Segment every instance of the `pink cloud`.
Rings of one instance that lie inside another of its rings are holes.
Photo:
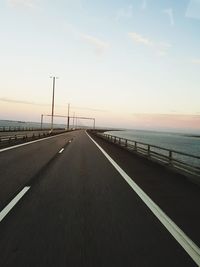
[[[200,115],[196,115],[178,114],[133,114],[134,118],[134,123],[139,126],[143,127],[160,128],[170,128],[174,129],[181,128],[200,129]]]

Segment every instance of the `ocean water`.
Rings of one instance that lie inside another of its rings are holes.
[[[174,150],[185,153],[197,156],[200,156],[200,137],[196,136],[197,137],[193,137],[192,135],[180,133],[157,132],[155,131],[133,130],[127,130],[123,131],[112,131],[106,132],[112,135],[144,143],[152,145],[155,145],[164,148]],[[198,160],[192,160],[193,163],[198,164],[200,168],[200,161]],[[189,161],[190,161],[191,164],[191,158]]]

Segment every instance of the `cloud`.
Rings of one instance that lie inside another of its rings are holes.
[[[135,113],[131,114],[133,119],[133,125],[139,129],[147,129],[156,130],[154,129],[161,130],[172,130],[177,132],[182,131],[198,130],[199,132],[199,127],[200,115],[190,114],[169,114],[165,113],[161,114],[157,113],[138,113],[140,114]]]
[[[153,46],[153,43],[150,39],[146,38],[139,34],[134,32],[129,32],[128,34],[131,39],[136,43],[141,44],[147,46]]]
[[[181,126],[190,127],[188,126],[196,127],[196,121],[199,120],[200,120],[200,115],[196,114],[169,114],[165,113],[161,114],[157,113],[134,113],[132,114],[131,114],[134,118],[135,121],[152,123],[152,125],[154,124],[158,126],[161,126],[163,123],[163,127],[167,123],[169,127],[177,127]]]
[[[167,15],[168,15],[170,22],[171,26],[174,26],[175,22],[174,24],[174,20],[173,9],[172,8],[168,8],[170,9],[166,9],[162,11]]]
[[[199,115],[200,113],[198,112],[195,114],[190,114],[174,113],[133,113],[130,115],[134,116],[139,117],[137,116],[142,117],[147,117],[164,118],[191,118],[191,117],[193,118],[200,119],[200,115]]]
[[[65,28],[76,40],[81,41],[85,43],[86,43],[92,47],[94,51],[97,56],[101,56],[110,46],[111,45],[107,42],[100,39],[95,36],[94,36],[81,32],[75,27],[71,24],[67,23],[65,23]]]
[[[200,59],[193,59],[190,61],[194,64],[200,64]]]
[[[186,17],[196,19],[200,19],[200,0],[190,0],[190,2],[185,15]]]
[[[167,54],[169,49],[170,49],[172,45],[168,43],[164,42],[155,42],[152,40],[148,38],[144,37],[140,34],[133,32],[129,32],[128,34],[131,39],[132,39],[134,43],[140,44],[145,46],[150,47],[156,51],[157,55],[162,56],[166,55]]]
[[[3,102],[13,103],[20,104],[32,105],[41,106],[49,106],[49,104],[35,103],[36,102],[26,101],[20,100],[8,98],[0,98],[0,101]]]
[[[13,8],[18,7],[23,7],[30,8],[34,8],[36,3],[36,0],[7,0],[7,2],[10,7],[15,7]]]
[[[81,34],[81,39],[85,42],[94,47],[95,51],[96,54],[98,55],[102,55],[109,47],[109,43],[108,43],[97,38],[93,36],[85,34]]]
[[[117,11],[116,18],[114,18],[118,21],[123,18],[131,18],[133,14],[132,15],[132,11],[133,7],[131,5],[126,8],[122,8]]]

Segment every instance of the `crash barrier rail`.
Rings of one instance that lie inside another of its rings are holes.
[[[95,132],[96,135],[110,142],[118,145],[132,152],[134,152],[141,155],[145,157],[161,163],[170,167],[173,168],[177,169],[180,173],[191,175],[200,178],[200,156],[193,155],[178,151],[174,150],[168,149],[154,145],[149,144],[123,138],[108,134]]]
[[[35,127],[30,127],[14,126],[0,126],[0,132],[9,132],[24,131],[35,131],[50,130],[50,128],[48,127],[43,127],[42,129],[38,127],[39,128]],[[63,128],[56,128],[56,130],[59,129],[65,129]]]
[[[66,132],[65,130],[58,130],[60,131],[56,131],[50,132],[51,131],[41,132],[26,133],[22,134],[4,135],[0,136],[0,147],[4,147],[9,146],[16,143],[26,142],[31,141],[33,140],[47,137],[59,134]]]

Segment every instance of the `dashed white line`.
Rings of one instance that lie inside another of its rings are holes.
[[[30,186],[25,186],[27,187],[24,187],[22,191],[21,190],[14,199],[0,212],[0,223],[4,218],[16,204],[24,195],[30,188]]]
[[[64,148],[62,148],[59,152],[60,155],[64,150]]]
[[[200,249],[182,230],[164,213],[156,203],[151,200],[151,199],[126,173],[97,143],[97,142],[90,137],[86,131],[86,133],[88,136],[92,141],[99,149],[109,161],[125,180],[135,192],[147,206],[157,218],[165,227],[176,240],[194,261],[199,267],[200,265]]]

